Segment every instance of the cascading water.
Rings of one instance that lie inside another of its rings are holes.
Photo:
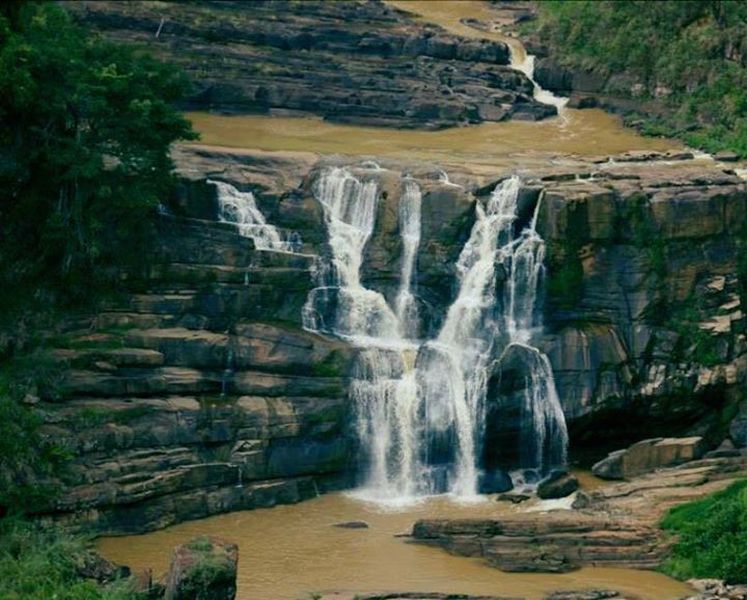
[[[264,216],[256,205],[254,195],[250,192],[241,192],[233,186],[225,182],[207,179],[208,183],[216,186],[218,192],[219,212],[219,218],[221,222],[235,223],[241,235],[253,239],[257,249],[289,252],[293,251],[293,243],[282,240],[278,230],[273,226],[267,223]]]
[[[401,328],[401,336],[411,338],[417,335],[418,318],[416,301],[412,289],[417,251],[420,243],[421,227],[421,192],[417,183],[410,179],[404,179],[404,191],[399,206],[399,224],[403,246],[400,285],[395,301],[395,313]]]
[[[535,300],[543,272],[544,243],[536,231],[536,215],[517,235],[520,182],[515,176],[499,184],[486,204],[476,204],[476,221],[456,265],[460,288],[435,339],[423,342],[415,339],[418,328],[415,296],[412,291],[420,233],[421,192],[415,181],[405,177],[399,209],[399,221],[403,247],[399,289],[392,310],[382,294],[362,286],[360,276],[364,249],[374,230],[378,190],[376,180],[360,181],[347,169],[337,167],[324,170],[316,181],[315,194],[323,209],[329,234],[330,258],[319,265],[316,288],[309,294],[303,316],[305,328],[343,336],[359,348],[359,357],[349,393],[357,412],[357,429],[364,470],[363,493],[378,500],[394,500],[447,491],[463,497],[473,496],[480,489],[482,440],[484,431],[487,385],[492,372],[510,347],[521,348],[526,369],[525,408],[532,430],[531,439],[521,441],[529,457],[522,462],[541,470],[564,463],[568,437],[548,358],[529,343],[539,326]]]
[[[329,332],[364,343],[360,338],[399,340],[397,318],[380,293],[362,287],[360,276],[364,248],[373,232],[378,195],[378,184],[373,180],[362,182],[355,178],[348,169],[335,167],[322,172],[315,186],[315,196],[322,206],[329,237],[331,264],[318,264],[316,270],[317,287],[311,291],[303,310],[303,326],[309,330]]]

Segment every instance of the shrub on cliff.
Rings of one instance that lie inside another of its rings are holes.
[[[539,3],[539,31],[541,39],[549,44],[553,55],[560,63],[573,68],[589,69],[615,77],[606,84],[613,93],[633,93],[632,87],[641,84],[634,94],[640,99],[659,97],[667,110],[663,116],[648,119],[642,131],[657,135],[677,135],[690,144],[712,151],[727,148],[747,157],[747,4],[720,0],[623,0],[550,0]]]
[[[662,565],[665,572],[680,579],[697,578],[713,578],[724,579],[728,583],[747,583],[747,479],[733,484],[726,489],[699,501],[689,503],[672,509],[662,521],[662,527],[678,536],[670,558]]]
[[[78,304],[89,301],[98,289],[113,285],[121,267],[146,260],[150,216],[173,184],[169,145],[176,140],[194,138],[189,122],[172,107],[186,89],[186,80],[176,70],[130,48],[103,41],[73,23],[67,13],[54,2],[4,2],[0,8],[0,224],[0,312],[9,320],[34,301],[37,305]]]

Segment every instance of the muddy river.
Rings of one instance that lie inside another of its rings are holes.
[[[137,569],[152,568],[155,575],[167,570],[171,552],[174,546],[201,535],[214,535],[239,544],[238,600],[309,600],[311,592],[326,590],[364,591],[430,591],[511,596],[535,600],[554,590],[600,588],[615,589],[648,600],[673,600],[687,595],[687,587],[658,573],[623,569],[587,568],[567,574],[508,574],[489,567],[480,560],[451,556],[442,550],[408,543],[395,535],[410,530],[415,519],[427,517],[482,517],[529,509],[488,500],[478,504],[461,505],[444,498],[434,498],[407,509],[385,509],[343,494],[331,494],[295,505],[233,513],[182,524],[146,535],[100,539],[99,548],[106,557]],[[333,524],[352,520],[363,520],[369,524],[369,529],[342,529]]]

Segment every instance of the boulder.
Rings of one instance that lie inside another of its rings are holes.
[[[614,480],[623,479],[623,456],[626,450],[618,450],[613,452],[612,452],[606,457],[592,466],[592,473],[596,476],[603,479]]]
[[[730,151],[720,151],[714,154],[714,159],[721,162],[736,162],[739,160],[739,156],[735,153]]]
[[[237,586],[236,579],[238,556],[238,548],[236,544],[210,537],[200,537],[176,548],[173,555],[170,569],[167,578],[165,600],[234,600]]]
[[[613,452],[592,467],[592,472],[597,476],[604,479],[627,479],[665,467],[673,466],[701,458],[705,450],[702,436],[694,436],[683,438],[653,438],[639,441],[626,449]]]
[[[563,498],[575,492],[579,487],[578,479],[572,474],[562,470],[555,470],[546,478],[539,483],[537,490],[538,497],[542,499],[554,499]]]
[[[497,469],[493,471],[485,473],[481,473],[478,483],[478,493],[487,494],[500,493],[510,491],[513,487],[513,483],[510,476],[502,470]]]

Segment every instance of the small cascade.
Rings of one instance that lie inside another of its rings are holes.
[[[417,336],[418,322],[417,306],[412,288],[415,275],[417,252],[420,243],[421,227],[421,206],[422,198],[420,189],[416,182],[411,179],[404,179],[404,191],[399,206],[399,225],[403,244],[402,257],[402,264],[399,289],[395,301],[395,313],[401,328],[401,335],[405,338],[413,338]]]
[[[257,207],[254,196],[251,192],[241,192],[233,186],[225,182],[207,179],[208,183],[216,186],[218,192],[219,212],[219,221],[236,224],[241,236],[252,238],[257,249],[290,252],[294,251],[297,244],[283,240],[275,227],[267,223],[265,217]]]
[[[435,340],[416,340],[418,325],[417,306],[413,286],[421,224],[421,192],[415,180],[404,178],[399,203],[399,228],[402,239],[402,263],[399,288],[391,309],[381,293],[363,287],[360,278],[364,249],[374,230],[378,189],[376,180],[359,180],[347,169],[336,167],[320,172],[314,192],[324,210],[331,255],[316,266],[317,287],[309,294],[302,318],[308,330],[330,333],[347,339],[360,349],[349,392],[355,411],[363,477],[361,495],[381,501],[401,501],[428,494],[450,492],[461,497],[474,496],[480,487],[488,382],[509,348],[520,357],[526,384],[523,410],[527,433],[522,438],[522,465],[541,472],[565,462],[567,433],[548,358],[530,343],[542,326],[537,303],[543,275],[544,243],[536,230],[539,201],[528,223],[522,223],[519,214],[520,180],[515,176],[499,183],[487,203],[477,202],[475,223],[456,264],[459,289]]]
[[[438,181],[444,185],[454,187],[463,187],[459,185],[451,182],[447,172],[442,169],[437,170],[438,177]]]
[[[348,169],[335,167],[323,171],[316,183],[314,192],[323,209],[328,232],[331,256],[328,264],[317,264],[314,270],[317,287],[310,292],[302,314],[304,328],[313,331],[322,331],[353,339],[385,339],[396,343],[399,339],[399,327],[396,316],[381,293],[365,288],[361,283],[360,274],[365,246],[373,232],[378,198],[378,186],[375,180],[359,181]]]
[[[533,85],[533,98],[539,102],[551,105],[556,107],[559,116],[565,121],[564,109],[570,98],[558,96],[548,90],[543,89],[534,78],[535,63],[536,57],[528,53],[523,49],[519,51],[510,45],[510,66],[515,69],[524,73]]]

